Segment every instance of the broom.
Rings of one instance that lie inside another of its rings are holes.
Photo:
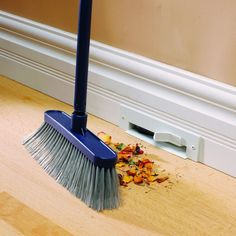
[[[23,141],[23,144],[36,161],[42,166],[44,170],[58,182],[73,194],[84,202],[90,207],[98,211],[119,207],[118,179],[115,167],[117,156],[115,152],[111,149],[95,135],[86,128],[87,122],[86,105],[87,87],[88,65],[91,21],[92,4],[92,0],[80,0],[80,6],[79,23],[77,39],[76,69],[75,76],[74,111],[71,116],[61,111],[53,110],[44,112],[44,122],[38,130]]]

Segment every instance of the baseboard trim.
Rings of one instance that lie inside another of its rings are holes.
[[[236,177],[236,88],[171,66],[94,41],[91,42],[88,93],[88,112],[107,120],[115,124],[120,124],[122,106],[126,106],[137,110],[154,118],[201,136],[204,141],[204,146],[199,161],[216,168]],[[2,74],[33,88],[68,103],[72,104],[73,96],[75,57],[76,36],[72,34],[23,18],[1,11],[0,16],[2,20],[1,33],[1,60],[0,69]]]

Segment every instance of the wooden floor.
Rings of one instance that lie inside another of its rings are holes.
[[[121,187],[122,204],[119,209],[98,213],[90,209],[82,202],[74,197],[47,175],[27,153],[21,144],[22,138],[38,128],[43,119],[43,112],[48,109],[58,109],[71,113],[72,107],[19,84],[8,79],[0,77],[0,210],[0,236],[23,235],[29,236],[36,235],[49,236],[68,235],[112,235],[129,236],[140,235],[172,235],[176,236],[193,235],[231,236],[236,235],[236,179],[201,164],[179,158],[142,142],[150,156],[159,162],[160,167],[170,174],[170,179],[172,183],[154,184],[152,188],[131,185],[127,188]],[[120,128],[90,115],[88,125],[89,129],[95,133],[99,131],[104,131],[112,135],[114,141],[121,141],[127,143],[135,143],[140,141],[123,132]]]

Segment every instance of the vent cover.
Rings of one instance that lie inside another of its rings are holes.
[[[201,137],[197,135],[182,128],[176,126],[170,123],[168,123],[153,116],[148,115],[141,111],[121,105],[121,112],[120,127],[124,129],[126,132],[151,144],[167,151],[183,158],[188,158],[194,161],[200,161],[200,150],[202,141]]]

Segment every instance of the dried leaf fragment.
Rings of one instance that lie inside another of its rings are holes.
[[[129,183],[133,181],[133,176],[129,176],[127,175],[123,177],[123,181],[126,183]]]
[[[167,176],[157,176],[157,182],[160,183],[161,183],[167,180],[168,179],[170,178]]]
[[[157,180],[158,178],[158,176],[151,176],[147,177],[147,179],[149,182],[153,182]]]
[[[118,168],[123,167],[126,165],[124,162],[119,162],[117,163],[116,164],[117,169]]]
[[[120,185],[121,186],[123,186],[127,187],[128,186],[127,183],[125,183],[123,179],[123,175],[119,174],[118,173],[118,177]]]
[[[104,143],[108,145],[112,143],[111,142],[112,137],[104,132],[102,131],[97,134],[97,135]]]

